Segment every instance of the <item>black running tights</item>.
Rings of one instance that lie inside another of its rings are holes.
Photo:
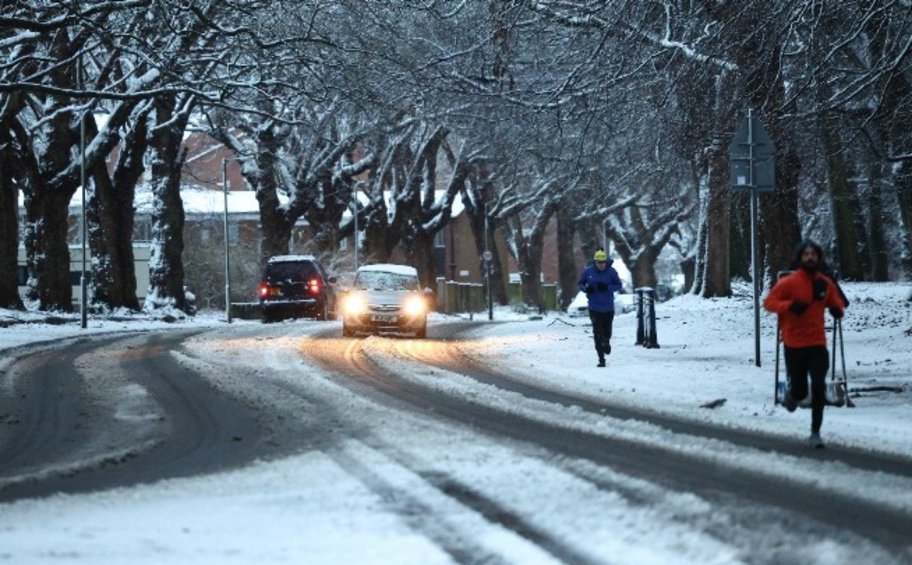
[[[829,367],[829,355],[825,346],[814,346],[803,348],[793,348],[785,347],[785,361],[789,382],[790,395],[797,401],[803,400],[808,395],[808,375],[810,375],[812,400],[812,412],[811,433],[819,433],[822,423],[825,400],[826,377]]]

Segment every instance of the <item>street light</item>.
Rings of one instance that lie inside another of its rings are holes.
[[[354,261],[355,271],[357,271],[359,262],[358,251],[358,204],[357,191],[358,183],[356,182],[353,186],[353,218],[354,226],[353,233]]]
[[[483,208],[484,212],[484,239],[485,249],[483,258],[483,262],[485,271],[485,282],[487,293],[488,317],[489,321],[493,320],[493,300],[490,276],[493,257],[489,247],[489,234],[488,223],[487,200],[485,200]]]
[[[225,300],[226,320],[229,325],[232,321],[230,309],[230,292],[231,288],[230,281],[230,256],[229,251],[230,247],[229,240],[228,207],[228,188],[227,169],[228,159],[223,157],[223,192],[224,208],[223,223],[225,255]]]
[[[80,178],[82,203],[81,204],[81,254],[80,299],[80,312],[81,328],[87,328],[87,263],[86,259],[87,249],[87,229],[86,196],[85,145],[85,111],[83,111],[80,121]],[[84,87],[84,65],[81,53],[78,60],[78,81],[80,88]]]

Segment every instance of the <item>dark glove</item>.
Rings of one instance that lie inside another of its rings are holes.
[[[814,300],[822,300],[826,298],[828,286],[826,280],[821,278],[818,278],[813,281],[813,292]]]
[[[608,287],[607,283],[598,283],[597,286],[597,291],[600,292],[606,292],[608,291]]]
[[[586,295],[590,294],[594,291],[592,287],[592,286],[587,284],[586,286],[585,284],[584,291]]]
[[[836,319],[841,319],[844,315],[844,311],[838,308],[834,307],[831,307],[828,309],[831,315]]]
[[[808,307],[808,304],[797,300],[793,300],[788,310],[798,315],[802,315]]]

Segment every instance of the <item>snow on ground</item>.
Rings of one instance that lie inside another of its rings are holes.
[[[606,368],[597,368],[589,318],[547,315],[543,320],[485,326],[477,332],[478,339],[461,344],[464,350],[476,357],[526,375],[528,381],[613,402],[802,439],[809,432],[810,412],[802,409],[792,414],[773,404],[776,318],[761,309],[761,368],[754,365],[754,312],[750,290],[729,299],[706,300],[686,295],[657,305],[657,334],[659,350],[635,346],[637,321],[634,312],[615,316],[612,350]],[[909,455],[912,451],[912,305],[909,285],[861,283],[844,283],[844,290],[851,303],[843,323],[846,370],[850,390],[854,390],[856,408],[826,408],[822,434],[829,441]],[[704,404],[723,398],[726,403],[714,409],[700,408]],[[841,358],[837,355],[837,374],[841,374]],[[784,378],[784,364],[780,359],[780,378]],[[832,334],[828,332],[829,347],[832,355]]]
[[[0,363],[8,354],[8,350],[25,346],[50,345],[61,340],[74,339],[84,336],[131,331],[145,331],[197,327],[204,328],[223,323],[224,315],[212,312],[174,322],[141,314],[132,314],[117,312],[109,316],[102,317],[89,314],[86,329],[80,328],[80,314],[65,313],[49,315],[45,313],[29,311],[25,312],[0,308],[0,356]]]
[[[446,542],[460,544],[472,555],[496,556],[523,563],[555,563],[552,555],[441,491],[437,477],[472,490],[512,514],[528,519],[531,530],[552,532],[574,557],[603,559],[610,554],[627,562],[725,563],[753,560],[737,547],[708,533],[726,516],[695,495],[675,492],[583,462],[554,460],[544,453],[506,443],[480,442],[473,430],[382,406],[353,393],[309,365],[299,353],[308,346],[307,333],[328,325],[296,321],[266,326],[251,321],[227,326],[214,315],[183,323],[91,321],[88,333],[185,327],[192,323],[210,329],[173,355],[219,385],[249,395],[252,402],[299,414],[303,425],[338,431],[340,440],[321,448],[223,473],[81,495],[61,495],[0,505],[0,562],[268,563],[450,563]],[[753,365],[753,307],[749,296],[707,301],[685,296],[658,305],[658,350],[633,346],[637,321],[633,314],[618,315],[607,369],[596,368],[588,319],[549,315],[538,321],[498,308],[494,324],[484,324],[458,346],[470,355],[523,374],[528,381],[576,394],[804,440],[811,415],[805,409],[790,414],[772,404],[775,318],[762,314],[762,369]],[[827,408],[823,432],[827,441],[912,453],[912,307],[907,286],[848,284],[844,287],[852,302],[844,327],[849,386],[861,392],[854,408]],[[438,369],[415,368],[411,340],[365,339],[364,351],[372,360],[403,371],[403,376],[481,403],[609,436],[668,444],[668,432],[648,424],[614,420],[522,398]],[[689,438],[673,448],[775,473],[787,468],[797,481],[828,480],[836,490],[851,490],[853,485],[839,483],[840,464],[809,464],[790,457],[772,458],[713,440]],[[58,341],[86,334],[73,322],[61,327],[30,323],[0,329],[0,349],[42,341]],[[877,549],[831,536],[805,548],[807,560],[842,562],[872,558]],[[912,502],[910,481],[866,472],[873,499],[907,509]],[[127,420],[142,423],[146,412],[142,391],[120,388]],[[744,536],[771,536],[788,548],[790,531],[747,531]],[[279,397],[268,390],[269,381],[302,392]],[[632,492],[651,504],[633,504],[621,493]],[[716,409],[699,406],[722,397],[727,401]],[[587,476],[616,488],[593,488]],[[901,392],[864,391],[876,387],[897,387]]]

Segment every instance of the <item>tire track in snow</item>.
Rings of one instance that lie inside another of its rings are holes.
[[[760,504],[770,508],[782,508],[791,514],[811,518],[807,525],[820,532],[833,533],[834,527],[846,540],[857,534],[899,554],[912,555],[907,531],[912,531],[912,517],[906,512],[811,485],[793,483],[788,478],[765,475],[749,469],[721,465],[691,454],[675,451],[674,446],[640,443],[626,438],[608,437],[583,430],[573,429],[469,401],[402,378],[392,371],[383,368],[362,352],[362,340],[348,340],[344,363],[333,358],[331,347],[322,348],[328,353],[313,356],[317,361],[339,374],[348,376],[359,391],[371,387],[389,402],[404,403],[444,418],[471,425],[494,435],[544,447],[567,456],[591,461],[630,475],[644,478],[673,490],[695,493],[708,500],[730,504]],[[417,342],[395,340],[401,345]],[[421,341],[430,348],[435,343]],[[356,375],[349,375],[352,368]]]
[[[530,524],[519,516],[457,481],[437,473],[428,473],[415,469],[388,447],[374,447],[397,461],[399,465],[422,478],[442,493],[482,516],[491,523],[499,525],[560,561],[576,563],[588,563],[592,560],[544,531]],[[361,340],[355,339],[333,340],[322,339],[323,346],[310,349],[304,353],[332,374],[346,380],[340,384],[359,394],[377,399],[376,391],[381,382],[377,376],[379,368],[361,352]],[[407,499],[413,507],[421,507],[423,512],[433,512],[432,508],[419,500],[414,500],[408,493],[392,489],[381,481],[367,468],[363,468],[348,460],[353,465],[352,470],[367,486],[388,500]],[[464,555],[467,539],[461,535],[457,539],[441,538],[436,530],[426,531],[425,521],[412,522],[460,562],[487,562],[488,557],[480,558],[480,554],[474,549]],[[414,399],[400,401],[384,395],[380,399],[383,405],[393,405],[412,412],[415,407]],[[433,409],[433,403],[419,406],[424,409]],[[409,515],[408,506],[403,513]]]
[[[446,348],[429,348],[427,343],[403,342],[397,345],[401,352],[419,362],[471,378],[479,382],[527,397],[567,407],[575,406],[586,412],[628,421],[641,421],[655,425],[677,434],[716,439],[737,445],[762,451],[821,461],[838,462],[863,470],[887,473],[912,479],[912,459],[879,452],[849,448],[830,443],[826,450],[810,450],[804,443],[760,432],[720,426],[694,420],[688,420],[654,411],[640,410],[594,398],[561,391],[526,382],[520,374],[515,374],[485,364],[483,360],[465,351],[458,338],[484,325],[483,324],[448,324],[435,327],[442,340],[449,342]]]
[[[181,366],[169,355],[185,339],[201,330],[172,332],[168,334],[135,334],[102,340],[80,341],[62,348],[29,356],[15,386],[24,386],[29,399],[21,413],[27,432],[0,447],[0,474],[9,476],[25,465],[34,470],[52,466],[70,453],[74,438],[87,438],[117,426],[117,420],[99,419],[80,421],[85,385],[73,365],[76,358],[104,348],[117,347],[117,340],[141,337],[145,344],[125,349],[119,369],[132,381],[149,391],[162,410],[167,425],[158,442],[142,445],[117,456],[88,458],[59,473],[37,473],[34,481],[19,481],[0,491],[0,502],[64,492],[85,492],[219,470],[240,465],[255,458],[262,450],[260,429],[255,414],[240,402],[209,385],[193,371]]]

